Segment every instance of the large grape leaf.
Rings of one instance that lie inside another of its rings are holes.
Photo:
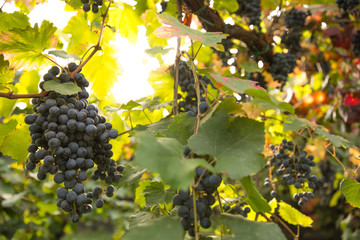
[[[55,47],[57,42],[57,38],[54,34],[56,29],[51,22],[47,21],[43,21],[40,27],[36,23],[34,27],[29,26],[25,29],[13,29],[9,32],[5,32],[0,35],[0,53],[4,55],[6,59],[10,59],[10,63],[12,67],[17,68],[23,67],[26,69],[30,69],[33,67],[38,67],[45,63],[47,63],[47,59],[43,57],[42,52],[46,49]]]
[[[255,212],[269,212],[271,211],[271,207],[261,195],[255,187],[251,180],[252,179],[248,176],[242,179],[241,178],[241,183],[244,188],[246,192],[247,198],[246,202],[248,203]]]
[[[90,27],[84,13],[85,12],[79,11],[77,15],[73,16],[69,21],[67,25],[63,30],[63,33],[67,34],[71,34],[70,40],[67,48],[67,52],[73,54],[80,56],[87,50],[90,44],[96,44],[96,42],[98,38],[98,34],[93,31],[90,30]]]
[[[340,189],[343,194],[348,202],[354,207],[360,208],[360,183],[356,181],[352,178],[348,178],[344,180],[343,180],[340,185]]]
[[[189,137],[193,134],[195,122],[195,118],[186,113],[182,113],[175,115],[174,120],[173,122],[169,124],[166,136],[175,138],[181,143],[185,145],[187,144],[187,141]]]
[[[140,224],[126,232],[121,239],[124,240],[128,240],[151,239],[159,239],[183,240],[183,230],[178,220],[168,216],[165,217],[162,217],[156,220],[148,221],[144,224]]]
[[[220,42],[227,36],[219,32],[202,32],[198,31],[180,23],[177,19],[166,13],[162,13],[164,14],[159,15],[160,21],[164,24],[154,31],[154,34],[159,37],[164,38],[181,37],[188,36],[190,39],[201,42],[204,45],[214,45]]]
[[[22,29],[26,29],[29,25],[30,27],[29,18],[29,17],[24,14],[19,12],[9,13],[4,12],[0,12],[0,32],[7,32],[12,29],[15,28]]]
[[[102,99],[109,94],[108,93],[113,86],[113,84],[117,81],[120,74],[121,67],[119,65],[116,54],[117,52],[113,46],[109,45],[102,46],[102,54],[96,54],[87,64],[82,71],[84,74],[92,84],[92,89],[97,98]]]
[[[123,3],[121,8],[117,8],[110,10],[109,14],[110,18],[108,24],[111,26],[115,26],[117,32],[118,31],[119,32],[121,36],[127,38],[129,42],[135,44],[137,40],[138,28],[137,26],[142,24],[142,21],[140,17],[133,8],[133,7],[128,4],[124,3]]]
[[[57,92],[61,94],[67,95],[71,95],[76,93],[81,92],[81,88],[76,85],[76,84],[71,82],[67,83],[61,83],[54,81],[56,80],[53,80],[45,82],[44,87],[45,90],[48,91],[53,91]]]
[[[313,222],[313,220],[309,217],[305,215],[290,205],[282,201],[278,203],[279,207],[279,214],[284,220],[290,224],[295,225],[299,225],[303,227],[311,227],[311,225]]]
[[[197,166],[201,164],[206,166],[209,164],[203,159],[185,159],[183,155],[184,153],[184,146],[175,139],[173,138],[157,138],[145,132],[140,132],[135,135],[138,143],[135,153],[135,160],[134,162],[140,166],[152,171],[159,173],[164,183],[171,185],[175,189],[179,188],[186,189],[191,183],[194,176],[194,171]]]
[[[286,238],[277,224],[273,223],[260,222],[250,221],[242,217],[228,214],[222,214],[221,219],[222,223],[229,228],[229,231],[223,239],[232,240],[240,240],[238,239],[245,240],[286,240]]]
[[[331,134],[324,129],[323,127],[318,127],[315,129],[315,133],[322,136],[324,138],[328,140],[336,147],[345,147],[343,148],[353,147],[354,145],[350,142],[342,137],[337,135]]]
[[[7,155],[20,162],[24,162],[26,159],[27,153],[28,155],[27,147],[30,143],[31,142],[30,133],[26,124],[24,123],[19,123],[12,131],[7,134],[0,144],[0,152],[1,152],[5,155]]]
[[[235,118],[228,128],[228,116],[225,110],[221,109],[214,114],[208,121],[201,125],[197,133],[189,138],[188,142],[189,147],[197,154],[208,154],[216,158],[215,170],[218,172],[226,172],[234,179],[239,179],[257,172],[263,168],[265,164],[265,160],[261,153],[265,144],[264,137],[264,124],[251,119],[243,118]]]
[[[286,121],[284,124],[284,131],[298,131],[306,127],[317,127],[317,125],[312,123],[308,120],[306,119],[300,118],[293,116],[288,116],[286,117]]]
[[[1,84],[8,83],[12,82],[14,80],[12,79],[14,76],[14,70],[11,68],[9,68],[9,61],[5,61],[4,59],[4,55],[0,55],[0,82]]]

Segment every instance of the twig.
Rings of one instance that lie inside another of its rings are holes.
[[[58,66],[65,72],[65,69],[59,64],[51,58],[48,56],[42,53],[41,54],[42,56],[50,61]]]
[[[11,99],[15,99],[28,98],[41,98],[45,96],[50,92],[47,91],[42,91],[41,93],[33,94],[14,94],[13,92],[3,93],[0,92],[0,97]]]
[[[105,22],[109,9],[111,5],[112,1],[109,1],[109,4],[106,10],[106,11],[103,16],[102,23],[101,32],[100,30],[98,41],[96,45],[91,47],[93,50],[87,58],[70,74],[70,78],[73,79],[75,74],[79,72],[86,63],[94,56],[97,51],[102,49],[100,45],[101,45],[101,40],[103,35],[103,31],[105,27]]]
[[[279,217],[272,213],[270,213],[275,220],[281,224],[292,236],[295,240],[297,236],[289,227],[288,227],[286,223],[282,221]]]

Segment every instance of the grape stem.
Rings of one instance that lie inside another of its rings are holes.
[[[0,97],[11,99],[15,99],[30,98],[41,98],[45,96],[50,92],[46,91],[42,91],[41,93],[31,94],[14,94],[14,92],[12,91],[8,91],[10,92],[4,93],[0,92]]]
[[[70,73],[70,78],[73,79],[75,74],[79,72],[86,64],[96,53],[98,51],[102,49],[101,46],[101,41],[103,36],[104,28],[106,27],[105,22],[107,16],[111,5],[112,1],[109,1],[109,4],[102,18],[102,26],[99,35],[98,41],[96,45],[91,47],[93,49],[89,56],[76,68],[76,70]]]
[[[179,72],[179,66],[181,54],[180,52],[181,38],[182,37],[178,37],[177,40],[176,54],[175,61],[174,88],[174,102],[173,109],[172,111],[174,115],[178,114],[179,109],[178,108],[178,102],[177,104],[178,96],[178,92]],[[178,0],[177,3],[177,17],[179,22],[182,22],[182,0]]]
[[[286,223],[282,221],[279,217],[272,213],[270,213],[273,218],[278,222],[291,234],[294,239],[294,240],[298,240],[298,236],[292,231]],[[268,217],[264,214],[262,213],[261,215],[268,220]]]

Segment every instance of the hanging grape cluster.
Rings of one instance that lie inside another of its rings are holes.
[[[196,215],[201,227],[206,229],[211,226],[211,221],[210,219],[212,212],[211,206],[215,203],[215,199],[213,194],[217,189],[220,185],[222,180],[221,176],[216,174],[211,174],[208,170],[203,167],[197,167],[196,172],[195,183],[198,183],[195,189],[195,193],[193,192],[191,193],[189,189],[185,191],[181,189],[173,198],[173,205],[180,206],[178,209],[178,214],[181,218],[181,224],[185,231],[186,229],[190,236],[195,236],[195,227],[194,220],[195,222],[194,207],[194,198],[195,196]]]
[[[341,9],[346,12],[346,11],[351,10],[352,10],[357,7],[358,4],[359,6],[360,1],[358,0],[336,0],[336,4],[338,5],[339,9]]]
[[[98,13],[99,9],[99,7],[101,7],[103,3],[103,0],[81,0],[81,1],[83,4],[83,9],[85,12],[89,12],[91,9],[93,13]]]
[[[223,206],[223,210],[228,213],[233,214],[238,214],[246,218],[247,218],[248,214],[252,210],[247,205],[245,202],[242,202],[238,204],[235,204],[235,206],[231,206],[230,204],[226,204]]]
[[[239,7],[239,8],[235,13],[240,16],[246,16],[249,20],[249,25],[253,25],[258,27],[259,31],[261,29],[260,25],[261,21],[260,17],[261,15],[261,8],[260,4],[261,4],[260,0],[237,0]]]
[[[314,195],[311,191],[305,192],[307,191],[300,192],[301,189],[315,189],[317,184],[318,180],[317,176],[311,174],[312,170],[312,167],[316,166],[313,155],[308,155],[307,151],[301,150],[290,141],[289,142],[285,138],[279,146],[270,145],[270,149],[273,151],[273,156],[268,163],[272,170],[272,176],[280,181],[280,180],[288,185],[293,185],[298,191],[293,197],[295,201],[297,201],[299,206],[303,206],[309,199],[314,197]],[[272,187],[271,183],[270,178],[266,178],[264,185],[267,187]],[[270,194],[273,198],[277,196],[276,190],[272,190]]]
[[[195,88],[195,81],[193,73],[188,65],[184,61],[180,61],[179,68],[179,81],[178,85],[180,86],[182,92],[186,93],[186,96],[184,97],[179,94],[180,101],[179,104],[180,111],[187,112],[190,116],[194,116],[198,113],[197,102],[197,98]],[[197,74],[200,84],[200,103],[199,107],[200,113],[204,113],[208,110],[209,106],[204,95],[208,85],[212,85],[211,80],[205,75]]]
[[[352,51],[355,57],[360,57],[360,30],[357,30],[354,34],[352,38]]]
[[[292,53],[296,53],[301,51],[302,49],[300,45],[300,41],[302,36],[302,30],[305,25],[305,19],[309,14],[302,11],[298,11],[297,9],[293,8],[285,15],[285,17],[284,21],[287,28],[286,32],[282,35],[281,40],[289,50]]]
[[[40,81],[40,87],[43,91],[44,83],[51,80],[61,83],[74,82],[81,88],[81,92],[71,95],[64,95],[51,91],[43,98],[36,98],[32,99],[34,114],[30,114],[25,117],[25,121],[29,126],[31,137],[31,143],[28,148],[29,158],[26,164],[26,169],[33,171],[38,168],[37,176],[38,180],[45,180],[48,174],[54,175],[53,182],[63,185],[56,190],[58,198],[57,206],[66,212],[70,212],[73,222],[78,222],[81,215],[91,211],[93,200],[98,208],[102,207],[104,203],[102,197],[103,192],[109,197],[113,196],[114,188],[111,184],[120,180],[124,166],[118,165],[111,157],[113,156],[112,147],[108,140],[117,138],[118,134],[117,130],[112,128],[112,124],[106,121],[105,117],[100,116],[96,106],[88,103],[89,94],[85,89],[89,84],[82,73],[75,73],[73,81],[68,73],[75,71],[78,67],[75,63],[71,63],[62,71],[55,65],[42,77],[44,81]],[[100,179],[104,181],[103,187],[95,187],[92,191],[85,193],[84,182],[88,180],[90,172],[92,181]],[[96,167],[95,171],[91,171]]]
[[[296,57],[294,54],[288,53],[276,53],[274,56],[270,65],[270,72],[274,80],[276,80],[279,82],[284,84],[287,80],[288,74],[292,72],[293,72],[294,69],[296,65]]]

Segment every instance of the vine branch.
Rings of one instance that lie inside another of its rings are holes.
[[[217,11],[210,8],[211,7],[206,7],[202,12],[198,14],[199,20],[204,28],[208,32],[222,32],[230,35],[229,37],[241,40],[252,50],[254,45],[260,51],[266,50],[265,49],[270,46],[269,50],[262,54],[261,57],[265,62],[271,63],[273,54],[271,50],[272,48],[266,40],[266,38],[255,33],[256,32],[246,30],[239,25],[235,25],[225,24],[223,20]],[[183,0],[188,9],[192,11],[190,12],[197,13],[204,5],[204,0]]]
[[[41,93],[31,94],[14,94],[12,90],[11,92],[5,93],[0,92],[0,97],[11,99],[15,99],[28,98],[40,98],[46,96],[48,93],[48,91],[42,91]]]

